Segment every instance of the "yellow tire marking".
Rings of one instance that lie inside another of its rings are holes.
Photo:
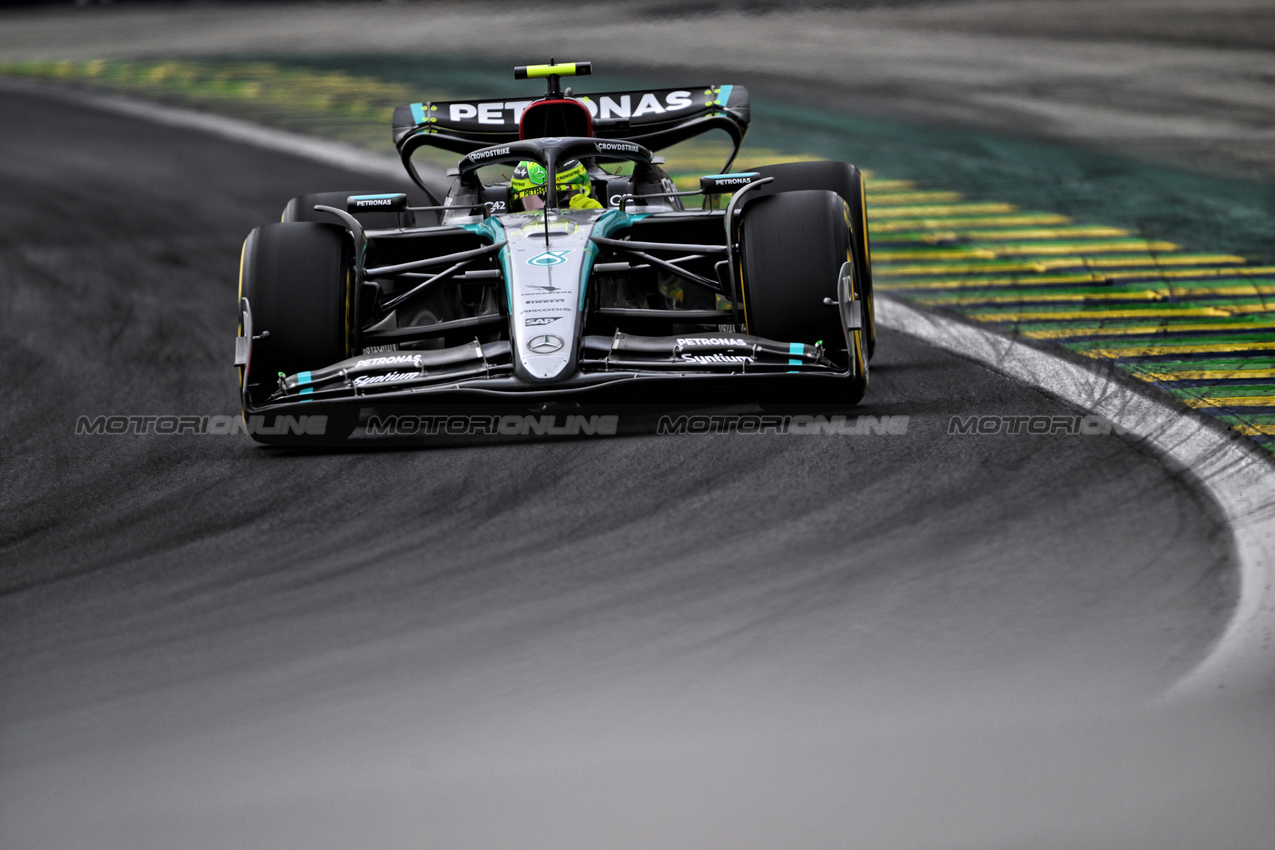
[[[244,259],[245,261],[247,239],[246,238],[241,248],[241,253],[239,265],[237,308],[243,298]],[[244,367],[239,367],[236,369],[238,376],[238,382],[241,389],[243,385],[244,373]],[[238,323],[238,331],[237,336],[243,336],[244,331],[241,317]],[[241,414],[245,413],[243,412],[241,404]]]

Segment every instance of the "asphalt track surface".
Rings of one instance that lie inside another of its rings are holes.
[[[0,488],[0,846],[7,848],[475,847],[1269,848],[1275,753],[1266,701],[1169,710],[1148,706],[1209,650],[1236,600],[1230,539],[1192,481],[1134,442],[1114,436],[949,436],[949,418],[974,414],[1071,415],[1080,412],[912,339],[884,333],[864,414],[909,416],[905,436],[633,436],[613,440],[376,452],[298,453],[264,449],[239,436],[74,436],[75,418],[103,414],[231,414],[237,409],[230,360],[236,261],[243,236],[300,191],[396,187],[282,155],[34,96],[0,94],[0,344],[12,387],[0,414],[4,446]],[[1019,71],[1054,56],[1028,38],[1001,64],[972,62],[995,15],[971,15],[946,46],[994,92],[1014,78],[1047,103],[1060,90],[1111,120],[1134,104],[1167,111],[1123,86],[1038,87]],[[953,77],[927,68],[928,84],[896,79],[845,94],[847,107],[911,93],[914,109],[946,101],[953,121],[987,112],[978,97],[944,98]],[[1220,139],[1200,141],[1223,169],[1260,157],[1261,136],[1215,120]],[[888,48],[925,45],[887,23],[856,38]],[[1053,124],[1088,140],[1113,135],[1062,108]],[[169,41],[214,50],[226,36],[208,27]],[[43,49],[101,51],[90,37],[73,44],[49,27]],[[298,28],[297,47],[316,50],[327,36]],[[1244,44],[1226,43],[1227,62],[1246,63]],[[1134,148],[1156,144],[1150,134],[1118,137]],[[3,38],[42,43],[17,25]],[[1102,45],[1065,57],[1075,68]],[[819,9],[797,23],[818,28]]]
[[[221,414],[235,411],[231,349],[236,260],[243,235],[303,188],[364,188],[368,178],[196,134],[12,92],[0,98],[5,134],[2,182],[4,360],[16,389],[3,411],[5,528],[0,615],[0,843],[7,847],[175,847],[618,846],[843,846],[848,835],[883,846],[996,846],[1126,828],[1098,819],[1055,833],[1053,804],[1015,803],[1009,765],[1063,728],[1086,743],[1105,739],[1073,730],[1097,717],[1135,715],[1204,654],[1235,600],[1228,536],[1188,479],[1120,437],[947,435],[952,415],[1072,415],[1078,411],[906,337],[884,334],[865,413],[909,416],[906,436],[655,436],[487,447],[317,454],[262,449],[242,436],[75,436],[76,417],[101,414]],[[916,788],[948,789],[932,821],[901,818]],[[1151,809],[1203,779],[1158,780]],[[1265,774],[1232,753],[1224,761],[1253,787]],[[1211,756],[1251,746],[1229,730]],[[1005,804],[1009,809],[988,823],[968,811]],[[1149,780],[1157,746],[1130,771]]]

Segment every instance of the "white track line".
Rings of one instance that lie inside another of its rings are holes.
[[[0,90],[36,94],[48,99],[67,100],[77,105],[125,115],[163,125],[198,131],[262,148],[312,160],[334,167],[400,180],[409,178],[398,156],[376,154],[352,145],[329,141],[291,132],[267,128],[245,121],[194,110],[158,104],[118,95],[12,80],[0,80]],[[423,178],[443,180],[442,171],[418,166]]]
[[[1102,416],[1134,435],[1194,478],[1217,503],[1232,531],[1241,583],[1239,601],[1226,630],[1205,659],[1169,691],[1169,699],[1275,687],[1275,481],[1275,466],[1261,450],[1220,430],[1215,423],[1142,394],[1102,373],[1097,363],[1089,368],[971,325],[914,309],[882,294],[877,297],[877,319],[882,327],[912,335]],[[406,175],[398,158],[373,154],[357,147],[263,127],[240,120],[118,96],[5,80],[0,88],[57,98],[162,124],[194,130],[351,170],[400,179]],[[423,178],[442,179],[441,172],[421,170]]]
[[[1271,688],[1275,683],[1272,639],[1275,623],[1275,469],[1260,449],[1221,430],[1216,424],[1143,394],[1103,373],[1098,363],[1090,368],[971,325],[915,309],[897,300],[877,296],[877,320],[881,326],[915,336],[1108,419],[1194,477],[1218,505],[1232,531],[1241,583],[1238,605],[1224,633],[1204,660],[1170,690],[1168,698]]]

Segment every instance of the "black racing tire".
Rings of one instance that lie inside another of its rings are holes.
[[[293,198],[286,204],[281,218],[281,222],[309,222],[338,223],[339,219],[331,214],[313,209],[317,204],[346,210],[349,195],[380,194],[375,191],[348,191],[312,193]],[[436,212],[417,213],[406,211],[401,213],[389,212],[361,212],[354,215],[365,229],[389,229],[435,225],[438,220]]]
[[[254,337],[248,375],[250,397],[260,402],[277,388],[279,372],[288,375],[333,364],[351,355],[352,248],[348,232],[340,225],[312,222],[287,222],[260,226],[252,231],[245,242],[241,259],[240,297],[248,299],[252,315]]]
[[[857,404],[867,388],[867,351],[865,330],[853,331],[848,349],[839,311],[825,303],[824,299],[836,300],[840,268],[854,255],[848,226],[849,206],[839,194],[828,190],[806,190],[776,194],[749,202],[743,215],[740,238],[742,295],[747,332],[778,341],[813,344],[822,341],[826,349],[851,367],[850,385],[837,400]],[[862,301],[862,293],[855,287],[855,298]]]
[[[820,189],[836,191],[850,206],[852,239],[854,246],[856,280],[861,286],[860,296],[865,304],[868,334],[867,346],[869,359],[874,355],[876,343],[875,314],[873,296],[872,270],[864,178],[861,171],[850,163],[830,161],[771,164],[754,169],[762,177],[774,177],[774,182],[754,190],[753,197],[763,197],[783,192]]]

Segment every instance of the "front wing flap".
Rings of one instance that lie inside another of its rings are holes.
[[[514,377],[510,345],[505,341],[481,344],[477,341],[446,349],[365,354],[322,368],[280,378],[279,389],[260,405],[253,405],[245,396],[245,411],[256,412],[295,403],[368,399],[421,401],[427,395],[520,398],[556,397],[627,384],[713,378],[738,386],[753,378],[794,378],[800,376],[846,377],[846,373],[826,358],[822,344],[782,343],[746,334],[688,334],[680,336],[648,337],[617,332],[612,336],[585,336],[579,373],[563,380],[533,382]]]

